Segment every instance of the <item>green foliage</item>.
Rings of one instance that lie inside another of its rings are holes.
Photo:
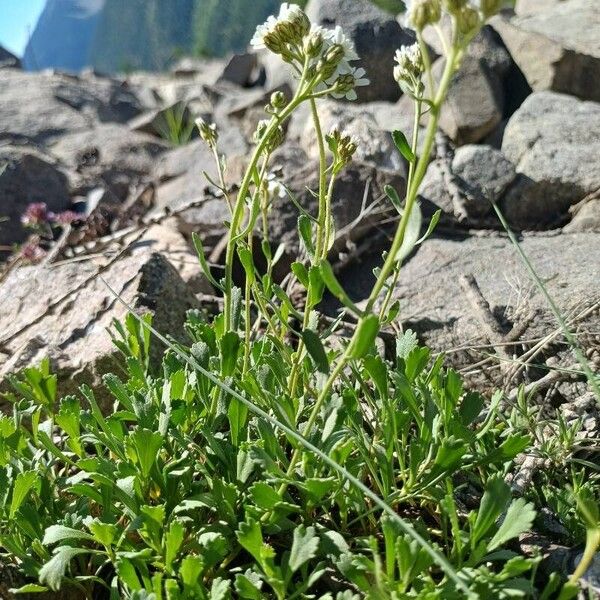
[[[28,382],[48,379],[48,371],[31,369],[15,380],[15,418],[3,418],[0,429],[0,476],[5,492],[0,499],[0,546],[45,588],[106,586],[118,598],[133,598],[142,591],[175,598],[231,598],[234,591],[242,598],[328,597],[340,588],[369,597],[436,597],[454,597],[457,592],[451,579],[439,583],[439,570],[429,555],[388,518],[377,519],[370,501],[308,451],[291,479],[285,473],[293,445],[286,435],[250,415],[172,352],[166,353],[161,373],[150,373],[139,361],[143,326],[130,318],[126,327],[118,326],[129,378],[105,377],[115,403],[107,417],[99,413],[92,390],[83,387],[81,398],[67,397],[58,406],[28,392]],[[530,526],[535,512],[519,498],[511,502],[509,489],[500,476],[514,457],[529,441],[506,427],[493,411],[473,426],[484,403],[472,394],[465,394],[456,373],[429,359],[429,351],[414,344],[410,333],[403,338],[397,358],[390,362],[367,350],[364,360],[326,401],[310,440],[362,481],[373,486],[397,513],[416,511],[422,515],[421,536],[454,563],[466,584],[479,593],[502,594],[524,589],[517,576],[530,571],[536,562],[505,551],[490,565],[489,556]],[[232,350],[230,337],[193,313],[188,322],[193,354],[203,364],[224,371],[235,388],[251,395],[257,404],[292,425],[303,423],[308,406],[292,403],[284,388],[286,366],[280,362],[278,345],[268,338],[252,343],[251,367],[241,379],[242,355]],[[480,508],[464,516],[451,499],[458,490],[469,487],[483,492]],[[103,580],[101,566],[109,563],[117,576]],[[428,515],[437,515],[437,527],[426,526]],[[332,577],[339,583],[330,589]]]

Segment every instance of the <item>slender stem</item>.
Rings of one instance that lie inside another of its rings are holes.
[[[421,52],[424,67],[427,74],[429,87],[429,97],[432,98],[436,95],[431,60],[428,47],[425,43],[420,32],[417,33],[417,38]],[[447,57],[448,63],[451,59],[451,53],[447,53]]]
[[[368,313],[372,311],[373,307],[387,280],[392,273],[396,265],[396,257],[402,244],[410,215],[417,197],[419,187],[426,172],[439,118],[441,106],[444,100],[455,69],[459,50],[453,48],[447,60],[442,78],[435,98],[432,105],[430,119],[425,134],[423,149],[414,172],[414,177],[410,188],[407,193],[405,208],[386,260],[383,265],[379,277],[375,283],[366,305],[364,312]]]
[[[576,569],[569,579],[569,584],[576,584],[582,576],[586,573],[596,554],[597,549],[600,545],[600,528],[588,529],[586,539],[586,544],[583,555]]]
[[[328,216],[326,190],[326,173],[327,169],[326,160],[325,148],[322,130],[315,100],[311,98],[309,102],[315,129],[319,152],[319,203],[317,223],[317,240],[314,261],[315,265],[322,259],[325,252],[324,247],[323,238],[325,231],[325,226]]]
[[[394,269],[394,273],[386,294],[379,314],[381,319],[385,316],[400,274],[401,263],[399,261]],[[419,129],[419,125],[422,113],[422,103],[420,99],[415,99],[415,113],[412,137],[412,146],[413,155],[417,156],[417,149]],[[412,161],[409,166],[409,169],[407,181],[407,192],[412,186],[415,167],[415,161]]]
[[[229,237],[226,251],[225,266],[225,300],[224,309],[225,331],[230,331],[232,327],[232,296],[231,291],[233,284],[232,276],[234,252],[237,241],[238,231],[243,219],[246,199],[258,161],[263,154],[272,135],[283,120],[287,118],[304,99],[303,92],[303,81],[300,85],[295,96],[285,109],[277,116],[272,118],[262,138],[256,147],[242,181],[233,211]]]
[[[338,363],[334,369],[330,374],[313,407],[308,420],[303,430],[303,436],[307,439],[317,419],[322,406],[328,395],[333,385],[345,367],[349,357],[349,350],[351,346],[349,345]],[[291,477],[301,457],[302,451],[299,446],[293,452],[286,474],[287,478]],[[288,482],[283,482],[277,492],[281,497],[288,488]]]
[[[216,144],[211,145],[216,164],[222,191],[225,197],[228,206],[231,212],[233,211],[233,207],[231,201],[227,188],[221,163]]]
[[[312,263],[317,264],[327,256],[328,238],[330,234],[330,194],[327,190],[327,170],[325,146],[320,120],[315,101],[312,97],[309,101],[319,150],[319,203],[317,221],[316,248]],[[300,371],[300,367],[304,353],[304,344],[302,338],[298,344],[290,374],[288,392],[292,397],[295,393]],[[311,311],[305,306],[302,331],[307,329]],[[310,288],[307,292],[307,298],[311,297]],[[329,189],[332,190],[333,180],[333,175]]]

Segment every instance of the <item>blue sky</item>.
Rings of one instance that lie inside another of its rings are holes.
[[[46,0],[0,0],[0,45],[21,57],[24,50],[30,33],[33,29],[42,10],[45,4]]]

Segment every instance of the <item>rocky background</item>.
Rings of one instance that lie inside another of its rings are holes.
[[[191,232],[201,234],[218,277],[228,214],[225,203],[203,175],[216,176],[212,155],[191,129],[196,115],[218,123],[221,151],[227,155],[229,185],[236,186],[249,152],[252,134],[273,89],[290,94],[293,83],[284,67],[267,55],[239,54],[224,59],[182,60],[168,73],[135,72],[123,77],[105,77],[88,70],[74,76],[54,71],[23,72],[17,58],[0,49],[0,336],[0,377],[49,356],[60,377],[61,392],[69,392],[83,382],[99,384],[99,374],[120,368],[106,327],[127,313],[108,286],[136,309],[153,312],[156,328],[177,339],[183,336],[182,322],[189,308],[212,311],[220,302],[201,272],[191,244]],[[511,398],[520,382],[537,389],[538,398],[574,417],[583,416],[590,435],[597,431],[597,413],[554,317],[534,287],[491,207],[492,196],[500,205],[591,360],[598,366],[600,355],[600,19],[597,0],[520,0],[515,9],[496,18],[475,40],[453,85],[420,201],[425,216],[441,208],[443,217],[434,235],[408,259],[395,295],[401,302],[401,323],[437,352],[443,351],[471,382],[485,391],[500,385]],[[402,192],[407,168],[392,144],[390,131],[411,129],[412,106],[391,77],[394,49],[413,40],[413,34],[386,12],[362,0],[310,0],[307,9],[312,18],[328,26],[339,24],[351,34],[373,85],[360,89],[359,103],[321,102],[325,130],[337,123],[361,140],[357,156],[336,184],[334,202],[338,239],[331,259],[343,283],[358,302],[367,295],[382,251],[387,247],[396,217],[382,191],[388,183]],[[306,187],[315,187],[316,157],[312,128],[306,114],[299,111],[288,124],[286,141],[273,158],[273,169],[307,207],[314,201]],[[298,250],[295,208],[283,199],[273,210],[272,243],[287,245],[280,271]],[[324,306],[332,315],[337,307],[329,299]],[[392,343],[394,330],[383,340]],[[434,53],[437,40],[428,39]]]

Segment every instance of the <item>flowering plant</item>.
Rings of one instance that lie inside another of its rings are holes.
[[[395,234],[363,309],[354,305],[327,261],[334,237],[331,201],[336,179],[355,154],[358,142],[342,131],[322,132],[317,102],[327,94],[350,97],[363,78],[352,43],[340,29],[327,30],[311,24],[300,7],[286,4],[258,28],[252,44],[275,53],[295,71],[299,84],[291,100],[275,92],[255,133],[256,145],[237,196],[226,185],[217,127],[199,120],[200,135],[217,158],[220,190],[232,213],[224,277],[217,281],[205,259],[200,238],[194,238],[205,274],[224,297],[224,311],[212,317],[192,310],[185,325],[192,347],[170,341],[133,312],[114,331],[115,344],[124,357],[125,381],[113,374],[103,377],[114,410],[104,415],[91,387],[81,387],[85,405],[74,395],[65,397],[56,410],[57,383],[47,361],[12,378],[14,418],[0,417],[0,556],[40,584],[25,584],[20,593],[62,589],[70,597],[140,600],[294,600],[551,598],[561,583],[554,575],[539,590],[534,572],[539,560],[506,546],[532,526],[536,510],[524,497],[513,499],[505,477],[513,460],[531,447],[526,405],[510,418],[497,412],[501,394],[487,408],[480,394],[465,391],[459,374],[431,357],[409,330],[397,337],[395,351],[384,356],[375,343],[381,329],[395,321],[399,306],[390,304],[403,259],[420,241],[422,217],[416,198],[427,165],[443,101],[468,42],[497,4],[488,0],[475,7],[462,0],[414,0],[407,17],[417,33],[417,44],[397,50],[394,76],[416,107],[411,142],[399,131],[392,137],[409,166],[405,201],[390,187],[386,193],[400,214]],[[305,251],[280,285],[272,272],[281,252],[272,250],[267,228],[272,202],[283,202],[289,193],[269,170],[270,155],[285,139],[283,123],[304,101],[310,105],[320,156],[316,215],[298,204],[298,229]],[[592,534],[581,563],[559,597],[574,598],[577,582],[593,558],[600,526],[583,469],[572,493]],[[447,13],[453,26],[445,41],[445,69],[436,82],[421,32]],[[343,304],[345,313],[333,321],[322,318],[317,309],[326,288]],[[169,348],[158,368],[151,365],[150,331]],[[332,341],[344,314],[354,319],[352,336]],[[236,256],[245,273],[244,290],[234,286],[232,268]],[[556,430],[560,448],[576,439],[561,421]],[[291,300],[291,282],[304,291],[304,307]],[[418,124],[425,111],[430,115],[421,145]],[[554,469],[553,480],[565,481],[566,462]],[[556,505],[566,505],[565,485],[553,496]],[[267,266],[259,270],[254,259],[260,250]],[[555,487],[546,480],[543,495]]]

